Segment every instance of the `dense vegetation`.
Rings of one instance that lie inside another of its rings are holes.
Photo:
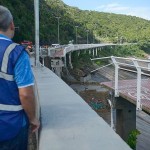
[[[0,5],[3,5],[9,8],[13,15],[16,28],[17,27],[19,27],[19,29],[16,29],[16,35],[14,39],[17,42],[19,42],[23,40],[32,40],[33,42],[34,36],[34,5],[33,1],[35,0],[26,0],[28,1],[20,0],[2,0],[1,2],[0,0]]]
[[[115,56],[122,57],[136,57],[144,59],[142,58],[147,58],[148,56],[148,54],[144,52],[144,51],[140,49],[140,44],[133,44],[129,45],[119,45],[111,47],[111,46],[104,47],[100,50],[98,50],[97,55],[98,56],[93,56],[93,53],[89,54],[89,51],[81,51],[79,55],[78,51],[74,51],[72,57],[72,62],[75,70],[76,67],[77,68],[81,69],[87,66],[89,67],[91,66],[92,68],[92,61],[90,61],[90,58],[101,57]],[[105,60],[98,60],[93,62],[97,64],[97,65],[102,66],[108,64],[108,60],[107,59]]]
[[[143,40],[144,41],[150,41],[150,21],[142,19],[137,17],[107,13],[86,10],[86,11],[81,10],[75,7],[70,7],[65,4],[60,0],[40,0],[40,40],[41,44],[46,44],[57,43],[57,27],[58,21],[56,17],[60,16],[60,40],[61,44],[65,44],[72,39],[75,43],[76,35],[76,25],[77,27],[78,42],[82,43],[86,43],[87,33],[88,29],[89,43],[94,43],[102,41],[103,42],[135,42]],[[14,1],[6,0],[2,0],[0,4],[8,7],[12,11],[14,18],[15,24],[19,27],[19,31],[16,32],[16,36],[15,40],[18,41],[26,40],[30,40],[34,41],[34,0],[23,1],[25,0],[12,0]]]
[[[85,10],[85,11],[79,9],[75,7],[71,7],[65,4],[60,0],[40,0],[40,44],[50,44],[58,42],[57,33],[58,35],[58,19],[55,17],[59,17],[60,37],[60,44],[68,44],[69,41],[74,41],[76,44],[76,32],[77,34],[77,43],[87,43],[87,34],[88,36],[88,43],[110,42],[119,43],[138,43],[138,45],[130,46],[130,49],[126,50],[129,47],[118,48],[122,50],[118,51],[117,48],[114,52],[114,54],[119,56],[123,54],[128,56],[129,55],[144,56],[143,51],[150,54],[150,21],[140,18],[131,16],[121,15],[116,14]],[[16,30],[16,35],[14,39],[17,43],[23,40],[31,40],[34,44],[34,0],[30,0],[26,1],[22,0],[14,0],[12,1],[8,0],[0,1],[0,5],[4,5],[10,9],[14,17],[15,26],[20,28]]]
[[[98,55],[105,56],[109,56],[111,55],[127,57],[129,56],[146,57],[150,52],[150,21],[140,18],[131,16],[108,13],[93,11],[84,11],[79,9],[75,7],[71,7],[65,4],[60,0],[40,0],[40,44],[50,44],[58,42],[57,36],[58,32],[57,28],[58,24],[58,21],[56,17],[60,17],[60,44],[68,44],[68,42],[73,40],[76,44],[76,32],[77,34],[78,43],[87,43],[87,34],[88,36],[89,43],[109,42],[118,43],[138,43],[133,45],[120,46],[116,46],[112,52],[112,47],[105,47],[105,50]],[[18,27],[14,41],[19,42],[25,40],[31,40],[34,44],[34,0],[1,0],[0,5],[4,5],[10,9],[14,17],[14,21],[17,28]],[[88,53],[82,53],[78,56],[77,52],[73,52],[72,59],[74,68],[81,68],[85,66],[85,64],[89,66],[91,65],[91,61],[88,60],[93,56]],[[128,142],[130,144],[135,145],[135,143],[130,143],[135,140],[133,136]],[[97,61],[96,63],[100,65],[101,62]]]
[[[140,130],[139,132],[136,128],[135,130],[132,130],[129,134],[129,136],[127,140],[128,145],[134,150],[136,150],[137,137],[140,133],[141,135]]]

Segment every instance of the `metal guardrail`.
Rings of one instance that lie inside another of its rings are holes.
[[[143,75],[150,76],[150,74],[149,74],[142,72],[143,69],[149,71],[150,71],[150,60],[146,60],[131,58],[127,58],[111,56],[110,57],[106,57],[91,59],[92,60],[98,60],[107,59],[111,59],[115,67],[115,97],[119,97],[119,93],[118,80],[119,69],[131,72],[137,73],[137,102],[136,106],[137,110],[141,110],[142,109],[141,102],[141,91],[142,93],[141,88],[142,84],[141,83],[141,75]],[[133,67],[137,70],[136,71],[128,69],[121,67],[122,66],[128,66]],[[104,67],[100,67],[99,69],[103,68]],[[97,68],[95,71],[98,70]],[[145,67],[142,66],[146,65],[145,66]],[[141,63],[142,61],[142,65]],[[107,64],[106,66],[108,66]],[[127,61],[124,61],[125,60]]]

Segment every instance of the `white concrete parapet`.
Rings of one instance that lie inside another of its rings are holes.
[[[105,43],[101,44],[79,44],[66,46],[64,50],[64,54],[63,54],[65,57],[66,53],[73,52],[73,51],[87,49],[100,47],[107,46],[115,45],[117,44],[108,43]]]
[[[51,71],[44,67],[33,68],[38,91],[41,110],[41,128],[39,140],[39,150],[81,150],[96,150],[100,149],[105,150],[131,150],[129,147],[110,127],[95,111],[91,109],[89,105],[78,95],[65,83]]]

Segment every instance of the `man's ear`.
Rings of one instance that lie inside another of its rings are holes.
[[[10,29],[14,31],[15,29],[14,23],[12,21],[10,24]]]

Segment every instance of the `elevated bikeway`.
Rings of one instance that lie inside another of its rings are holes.
[[[63,55],[65,56],[67,53],[80,50],[90,49],[103,47],[108,46],[113,46],[117,44],[108,43],[104,43],[102,44],[83,44],[75,45],[71,45],[65,48],[64,51]]]
[[[119,44],[107,43],[102,43],[100,44],[76,44],[64,45],[60,45],[60,46],[55,48],[51,47],[47,48],[42,48],[41,46],[40,51],[40,56],[43,57],[44,57],[48,56],[53,58],[60,57],[58,58],[66,57],[66,54],[74,51],[86,50],[90,49],[99,48],[107,46],[112,46],[117,45]]]

